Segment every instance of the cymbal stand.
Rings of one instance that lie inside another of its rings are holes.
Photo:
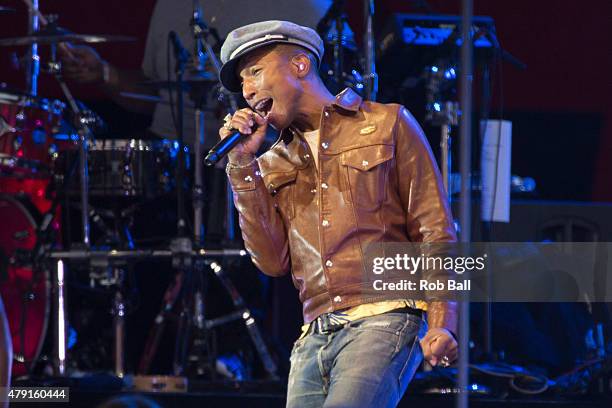
[[[447,64],[442,61],[434,65],[425,68],[426,86],[426,98],[427,102],[426,109],[426,121],[436,126],[440,126],[440,165],[444,187],[447,193],[447,197],[450,205],[451,195],[451,183],[452,153],[451,149],[452,137],[451,129],[458,124],[458,116],[459,112],[458,103],[450,100],[443,101],[442,99],[450,99],[454,92],[455,87],[456,71],[452,64]]]
[[[219,79],[221,64],[217,58],[208,40],[209,28],[202,19],[202,11],[199,0],[193,0],[193,13],[191,22],[192,32],[194,37],[195,51],[194,58],[197,69],[203,71],[205,67],[205,59],[208,58],[209,62]],[[235,237],[234,231],[235,227],[233,217],[234,211],[233,198],[229,182],[226,185],[227,205],[226,212],[226,238],[232,242]],[[198,136],[195,148],[195,171],[196,187],[198,184],[198,180],[202,181],[202,163],[199,158],[203,157],[203,147],[204,139]],[[238,110],[238,106],[235,95],[220,87],[221,97],[226,103],[229,114]],[[200,201],[199,206],[194,205],[194,220],[197,219],[201,220],[201,212],[202,206]],[[196,110],[197,119],[201,120],[200,124],[196,127],[203,131],[203,116],[199,110]]]
[[[376,72],[375,61],[375,49],[373,29],[373,20],[375,11],[374,0],[363,0],[364,8],[365,23],[364,42],[365,49],[364,68],[365,92],[365,98],[369,100],[375,101],[378,91],[378,76]]]
[[[88,117],[82,113],[76,101],[63,78],[61,74],[61,64],[57,59],[57,44],[54,43],[50,45],[51,52],[50,55],[50,60],[47,65],[48,72],[54,76],[62,91],[76,119],[74,125],[79,136],[79,162],[80,184],[80,196],[83,246],[90,247],[90,226],[88,212],[89,205],[88,200],[88,194],[89,190],[88,181],[88,142],[93,139],[93,134],[89,126],[93,118]],[[49,24],[55,24],[55,20],[49,19]]]
[[[28,94],[36,96],[37,94],[37,89],[40,66],[40,57],[38,53],[38,43],[33,43],[30,48],[26,73],[26,81],[28,89]],[[28,34],[31,35],[38,31],[39,25],[39,0],[32,0],[28,7],[29,20],[28,29]]]
[[[234,320],[242,319],[268,374],[273,378],[277,378],[277,368],[269,353],[254,319],[233,284],[223,272],[221,267],[216,261],[206,262],[230,295],[236,311],[226,316],[211,320],[205,320],[205,289],[207,285],[207,275],[203,269],[204,265],[204,259],[195,259],[193,263],[181,270],[182,280],[180,289],[183,305],[179,322],[179,328],[174,361],[174,375],[180,375],[185,372],[191,336],[191,330],[195,328],[195,333],[198,338],[199,349],[206,346],[207,335],[211,329]],[[201,18],[202,12],[198,0],[193,1],[193,17],[190,23],[195,40],[194,61],[196,73],[204,71],[205,57],[209,59],[218,77],[221,65],[207,40],[209,29]],[[197,218],[194,228],[194,236],[199,244],[202,230],[201,225],[202,200],[204,196],[202,173],[202,157],[204,137],[203,133],[204,129],[203,117],[200,98],[196,112],[196,127],[198,131],[196,139],[195,159],[196,183],[194,190],[194,222]],[[237,110],[237,103],[233,95],[226,93],[230,112]],[[207,356],[210,363],[215,357],[200,350],[196,350],[195,354],[199,356]],[[177,252],[192,250],[186,248],[175,248]],[[226,216],[230,217],[234,214],[230,211]]]

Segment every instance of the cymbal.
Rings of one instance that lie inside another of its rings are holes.
[[[0,46],[17,46],[30,45],[34,43],[43,44],[55,44],[64,42],[79,43],[93,43],[114,42],[135,41],[134,37],[119,35],[103,35],[81,34],[76,34],[59,27],[48,27],[39,31],[32,35],[17,37],[0,39]]]
[[[144,94],[128,92],[120,92],[120,95],[123,97],[139,100],[144,101],[158,103],[164,103],[161,97],[153,95]]]

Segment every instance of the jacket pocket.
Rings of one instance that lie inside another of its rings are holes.
[[[294,171],[272,173],[264,176],[264,182],[270,194],[274,197],[277,209],[279,209],[282,216],[288,220],[292,220],[295,215],[294,193],[297,174],[297,170],[292,170]]]
[[[340,162],[344,171],[344,178],[349,188],[347,191],[350,195],[349,199],[353,203],[355,207],[370,211],[376,210],[380,207],[386,196],[387,185],[387,179],[389,168],[389,162],[394,156],[394,149],[392,145],[370,145],[350,150],[342,153]]]

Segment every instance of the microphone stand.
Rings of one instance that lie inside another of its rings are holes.
[[[173,46],[175,50],[175,68],[177,99],[177,139],[178,147],[176,176],[177,184],[177,237],[171,241],[170,246],[173,256],[172,263],[184,280],[180,291],[190,291],[192,281],[191,264],[192,241],[186,231],[186,224],[184,202],[184,174],[185,168],[184,135],[183,116],[184,110],[183,87],[183,77],[188,59],[184,54],[178,50],[173,40]],[[190,330],[191,310],[188,303],[191,296],[184,294],[182,298],[183,302],[179,323],[177,340],[175,345],[173,370],[175,375],[183,374],[187,350],[187,343],[190,336]],[[168,35],[173,36],[172,32]]]
[[[185,66],[188,61],[182,54],[175,49],[175,67],[177,98],[177,132],[178,152],[177,156],[178,162],[176,173],[177,187],[177,234],[179,238],[187,235],[185,230],[186,226],[184,202],[184,165],[185,161],[184,148],[184,136],[183,115],[184,109],[183,86],[183,78],[185,70]]]
[[[175,347],[174,370],[175,375],[181,375],[185,373],[191,337],[191,330],[195,328],[195,336],[200,337],[200,347],[205,344],[208,330],[234,320],[242,320],[266,371],[270,378],[278,379],[276,364],[270,354],[250,311],[229,278],[225,275],[221,266],[216,261],[207,264],[229,293],[236,311],[220,318],[209,320],[205,319],[205,289],[207,285],[207,274],[203,272],[207,263],[197,258],[193,264],[183,265],[182,276],[181,295],[183,304],[177,340]],[[202,156],[204,137],[204,124],[201,104],[205,95],[201,95],[196,112],[195,175],[194,198],[194,233],[197,243],[202,236],[202,207],[204,194],[202,172]],[[209,29],[202,19],[202,12],[198,0],[194,0],[192,19],[190,23],[195,41],[194,52],[194,61],[197,74],[204,75],[205,61],[207,55],[218,77],[222,67],[207,40]],[[237,102],[231,93],[223,91],[229,102],[229,109],[232,113],[237,110]],[[233,218],[233,206],[228,205],[227,219]],[[198,358],[206,355],[206,350],[196,350]],[[209,355],[208,364],[214,366],[214,355]],[[233,223],[227,227],[233,235]]]
[[[375,49],[373,33],[374,0],[364,0],[365,33],[364,34],[365,59],[364,64],[365,99],[375,101],[378,90],[378,78],[375,66]]]
[[[193,17],[191,21],[192,32],[194,37],[197,69],[204,71],[204,58],[207,56],[218,79],[220,75],[221,64],[207,39],[209,32],[209,28],[202,19],[202,11],[198,0],[193,0]],[[235,238],[235,231],[233,195],[229,183],[226,183],[226,239],[232,242]],[[201,182],[202,167],[202,163],[200,159],[204,153],[203,148],[204,138],[197,137],[195,149],[195,171],[196,185],[194,188],[194,193],[200,179]],[[238,105],[235,95],[221,87],[220,88],[222,99],[227,102],[227,106],[228,112],[232,114],[238,110]],[[201,214],[202,202],[195,202],[195,195],[194,197],[194,220],[198,219],[201,220]],[[203,117],[199,110],[196,110],[196,124],[196,129],[204,130]],[[204,196],[202,191],[200,198]]]

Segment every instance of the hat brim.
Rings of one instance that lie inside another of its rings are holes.
[[[244,50],[236,55],[221,66],[220,75],[221,84],[229,91],[235,93],[241,93],[242,89],[241,79],[239,79],[239,75],[236,70],[241,57],[257,49],[275,44],[283,43],[301,46],[303,48],[314,53],[316,57],[318,54],[315,50],[300,43],[295,42],[290,39],[275,39],[257,44],[256,44]]]

